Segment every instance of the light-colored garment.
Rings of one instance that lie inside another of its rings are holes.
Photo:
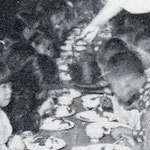
[[[0,145],[4,145],[8,140],[12,133],[12,127],[8,118],[4,111],[0,108]]]
[[[125,110],[118,102],[117,98],[114,96],[110,99],[112,99],[114,114],[116,119],[120,122],[130,126],[132,129],[136,130],[140,130],[141,128],[141,124],[140,120],[141,114],[138,110],[134,109],[129,111]]]
[[[126,10],[131,13],[135,14],[146,13],[150,12],[150,0],[113,0],[115,4],[116,4],[120,7]]]

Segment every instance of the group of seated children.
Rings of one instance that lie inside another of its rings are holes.
[[[3,66],[5,69],[1,68],[1,73],[4,74],[9,71],[9,75],[2,78],[0,88],[1,93],[0,102],[0,106],[3,107],[0,111],[1,120],[0,123],[0,141],[1,141],[0,145],[3,146],[7,143],[8,139],[11,135],[11,133],[18,134],[24,131],[30,130],[36,133],[39,129],[40,119],[46,110],[52,109],[54,103],[52,99],[48,99],[48,92],[48,90],[52,88],[51,85],[58,81],[59,81],[58,75],[58,71],[57,66],[54,60],[52,60],[48,55],[40,54],[30,46],[27,43],[17,42],[10,47],[7,55],[3,62]],[[42,107],[42,105],[47,99],[46,107]]]

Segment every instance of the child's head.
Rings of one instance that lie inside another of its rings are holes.
[[[4,107],[8,105],[10,101],[11,97],[12,90],[11,87],[11,83],[4,83],[0,85],[0,94],[1,92],[0,97],[0,107]]]
[[[101,51],[101,49],[98,51],[97,60],[99,66],[102,72],[103,70],[104,69],[106,64],[109,59],[109,58],[118,53],[123,52],[129,51],[129,50],[125,42],[122,40],[118,38],[111,38],[111,39],[105,42],[103,47]]]
[[[145,83],[146,79],[144,72],[144,68],[142,63],[141,61],[135,53],[131,52],[123,52],[115,55],[110,58],[107,63],[107,73],[106,77],[110,84],[112,89],[115,94],[120,100],[120,102],[122,102],[125,104],[131,103],[131,99],[135,97],[138,93],[140,89],[143,85]],[[133,100],[135,100],[134,98]]]

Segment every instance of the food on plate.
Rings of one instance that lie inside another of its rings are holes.
[[[77,98],[81,96],[81,93],[78,91],[74,89],[69,89],[70,95],[72,98]]]
[[[95,110],[98,106],[100,103],[100,95],[96,94],[95,95],[93,94],[89,95],[86,95],[82,97],[81,98],[83,107],[87,110]]]
[[[125,132],[124,133],[124,134],[129,135],[131,131],[131,135],[132,134],[132,130],[127,126],[123,124],[116,122],[112,122],[106,121],[104,122],[90,123],[92,124],[87,125],[86,130],[87,135],[92,139],[96,139],[98,140],[104,136],[102,135],[110,135],[110,134],[116,138],[115,140],[121,139],[120,138],[120,134],[122,137],[122,133],[121,131]],[[121,130],[119,132],[119,128],[123,130]],[[118,127],[118,131],[117,129]]]
[[[102,116],[108,118],[109,121],[113,121],[117,120],[117,119],[114,113],[108,112],[103,111],[102,114]]]
[[[32,131],[24,131],[21,135],[21,136],[23,139],[26,138],[30,137],[34,135]]]
[[[125,146],[114,144],[96,144],[88,146],[73,147],[72,150],[132,150],[130,148]]]
[[[66,97],[70,99],[71,99],[71,101],[75,98],[77,98],[81,96],[81,92],[78,91],[74,89],[69,89],[63,88],[65,89],[53,90],[49,91],[49,97],[60,97],[61,100],[63,96],[65,98]]]
[[[68,71],[69,68],[68,65],[61,65],[58,67],[60,70],[67,71]]]
[[[62,52],[61,55],[62,59],[64,56],[65,58],[73,56],[72,55],[72,51],[68,51],[66,52]]]
[[[58,130],[64,130],[69,129],[74,127],[74,123],[68,120],[61,118],[62,119],[58,118],[60,119],[56,118],[52,118],[50,117],[44,120],[43,121],[41,126],[40,129],[45,130],[58,131],[56,130],[60,131]]]
[[[81,93],[78,91],[74,89],[63,89],[62,94],[64,96],[68,96],[72,98],[76,98],[81,96]]]
[[[108,119],[103,117],[102,117],[94,111],[83,111],[85,112],[81,112],[77,114],[76,113],[76,118],[82,120],[82,121],[91,122],[107,122]]]
[[[86,127],[86,133],[89,138],[90,136],[91,141],[95,143],[98,142],[102,137],[103,139],[104,133],[104,128],[96,127],[98,128],[93,128],[93,126],[94,125],[90,124]]]
[[[59,97],[58,98],[58,103],[62,105],[71,105],[72,104],[73,98],[69,95],[63,95]]]
[[[0,146],[0,150],[11,150],[7,148],[5,144],[1,145]]]
[[[7,143],[9,150],[25,150],[26,148],[26,146],[24,142],[22,137],[18,135],[14,135],[14,136],[10,138],[8,144]]]
[[[120,137],[127,136],[132,136],[132,130],[128,128],[124,127],[116,127],[118,128],[113,128],[111,131],[111,136],[116,140],[120,139]]]
[[[71,46],[74,42],[74,40],[68,39],[65,41],[65,44],[70,44]]]
[[[86,44],[86,42],[82,40],[80,40],[76,42],[76,46],[85,46]]]
[[[70,51],[72,50],[72,45],[70,44],[66,44],[68,45],[61,46],[62,51],[63,50]]]
[[[50,149],[54,149],[55,150],[65,147],[66,143],[65,144],[64,140],[53,137],[49,137],[46,141],[45,143],[46,147],[48,147]]]
[[[81,51],[86,50],[86,47],[81,45],[82,46],[76,46],[75,49],[77,51]]]
[[[71,74],[69,74],[66,72],[61,72],[59,75],[59,76],[61,80],[64,80],[68,81],[72,79],[70,75]]]
[[[48,138],[48,139],[38,135],[37,133],[36,135],[34,135],[24,139],[25,144],[26,142],[27,148],[27,149],[32,150],[57,150],[62,148],[65,147],[66,143],[65,144],[64,140],[57,138],[56,138],[52,136]]]
[[[75,111],[70,108],[69,107],[64,105],[59,105],[61,106],[56,106],[55,112],[54,113],[54,117],[65,117],[73,115],[75,112]]]

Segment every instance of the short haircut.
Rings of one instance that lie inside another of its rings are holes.
[[[98,53],[98,58],[97,58],[99,63],[106,64],[106,63],[109,59],[111,57],[116,54],[121,52],[125,52],[129,51],[129,50],[126,43],[122,40],[118,38],[111,38],[111,39],[105,42],[103,47],[101,51],[100,49]]]
[[[142,63],[140,59],[135,53],[131,52],[120,52],[122,53],[118,53],[112,57],[111,57],[107,63],[107,70],[111,73],[108,73],[108,76],[113,76],[115,78],[121,78],[127,75],[133,75],[137,77],[137,78],[143,76],[144,74],[144,68]]]

